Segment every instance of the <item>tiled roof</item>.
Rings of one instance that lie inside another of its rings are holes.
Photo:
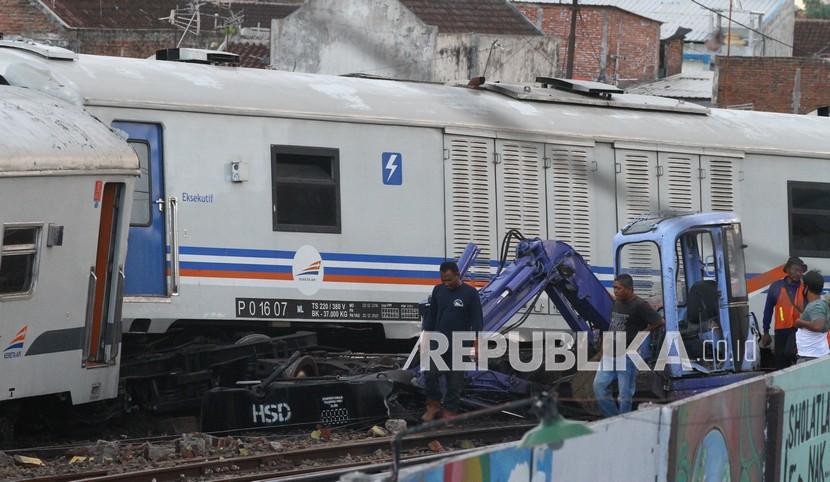
[[[661,39],[665,39],[674,34],[678,27],[685,27],[692,30],[685,36],[685,41],[702,42],[711,34],[714,13],[703,8],[690,0],[579,0],[580,5],[596,5],[615,6],[628,11],[663,22],[661,29]],[[768,22],[775,18],[777,13],[791,0],[732,0],[733,12],[733,20],[749,25],[750,12],[763,14],[763,22]],[[698,0],[709,8],[725,12],[729,10],[730,0]],[[572,4],[571,0],[512,0],[518,3],[559,4]]]
[[[825,57],[830,57],[830,20],[814,19],[800,19],[796,19],[794,33],[793,56],[811,56],[815,55]]]
[[[186,6],[188,0],[46,0],[42,2],[67,24],[74,28],[163,29],[174,29],[173,25],[159,18],[169,17],[172,10]],[[278,0],[280,1],[240,2],[230,2],[230,11],[244,14],[243,27],[255,27],[259,25],[266,28],[270,27],[270,18],[283,18],[301,6],[302,0]],[[218,7],[211,5],[204,5],[201,10],[204,14],[211,15],[219,11]],[[227,4],[224,4],[223,11],[227,12]],[[209,28],[213,27],[212,21]]]
[[[240,55],[240,66],[244,67],[259,68],[266,68],[270,63],[270,50],[268,45],[261,43],[230,43],[227,47],[227,51]]]
[[[283,18],[289,15],[299,8],[302,4],[304,0],[281,0],[269,2],[233,2],[229,9],[235,13],[242,13],[243,17],[242,27],[255,27],[270,28],[271,19],[278,18]],[[211,14],[220,10],[214,5],[207,4],[202,7],[203,12]]]
[[[505,0],[399,0],[402,4],[416,15],[426,24],[436,26],[440,33],[473,33],[496,34],[543,35],[511,4]]]

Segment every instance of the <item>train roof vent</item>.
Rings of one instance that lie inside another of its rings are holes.
[[[77,59],[77,53],[60,47],[44,44],[29,40],[19,39],[0,39],[0,48],[10,48],[28,51],[42,56],[49,59],[62,60],[68,60],[72,61]]]
[[[624,91],[615,86],[598,82],[580,80],[544,77],[537,77],[536,82],[540,84],[542,88],[547,88],[551,87],[562,90],[600,98],[610,99],[612,94],[622,94]]]
[[[709,115],[709,109],[700,105],[680,100],[655,96],[627,94],[622,90],[614,86],[596,82],[542,77],[537,77],[537,84],[484,83],[480,88],[502,94],[517,100],[569,104],[585,105],[626,109]]]
[[[213,64],[211,65],[223,64],[227,65],[238,66],[240,62],[240,55],[229,52],[200,49],[186,48],[170,48],[156,51],[156,60],[185,62],[190,63]]]

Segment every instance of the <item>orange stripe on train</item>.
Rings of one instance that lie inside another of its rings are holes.
[[[768,271],[747,280],[746,284],[748,293],[752,293],[766,287],[775,281],[783,277],[782,274],[783,264],[775,267]]]

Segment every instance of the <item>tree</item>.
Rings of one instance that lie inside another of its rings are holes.
[[[830,19],[830,4],[826,4],[819,0],[804,0],[805,8],[805,12],[807,17],[812,18],[821,18]]]

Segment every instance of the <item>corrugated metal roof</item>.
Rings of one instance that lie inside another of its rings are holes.
[[[710,71],[694,71],[674,75],[656,81],[643,84],[626,89],[626,93],[686,99],[712,99],[714,73]]]
[[[686,41],[703,42],[712,31],[715,24],[714,14],[689,0],[578,0],[583,5],[615,6],[634,13],[663,22],[661,29],[661,38],[667,38],[674,34],[678,27],[685,27],[692,30],[685,36]],[[785,5],[793,0],[733,0],[733,20],[750,26],[750,12],[764,14],[763,21],[768,21]],[[697,0],[712,9],[721,10],[725,13],[729,11],[729,0]],[[572,4],[571,0],[512,0],[517,3],[560,4]]]

